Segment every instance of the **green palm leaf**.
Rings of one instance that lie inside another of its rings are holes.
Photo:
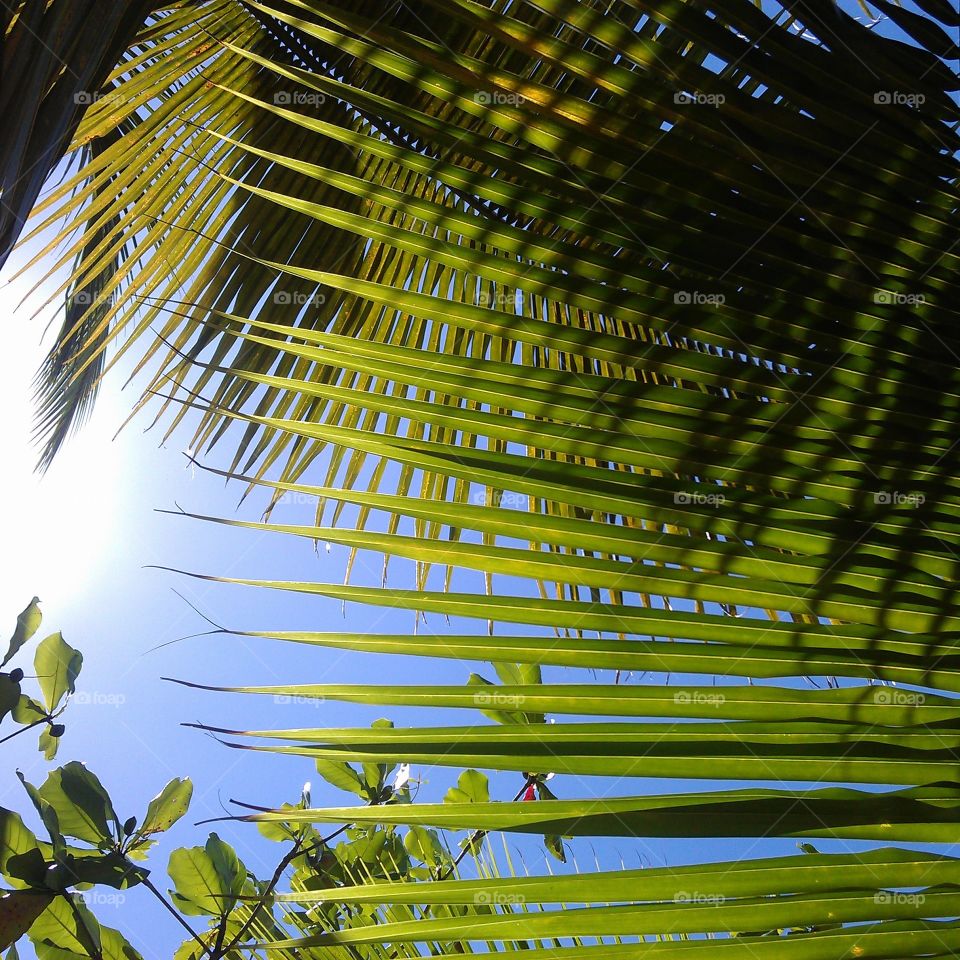
[[[493,661],[503,683],[408,687],[310,683],[229,690],[379,705],[472,708],[499,722],[445,727],[223,731],[237,746],[373,765],[395,760],[575,776],[668,777],[677,792],[564,798],[284,810],[251,816],[260,822],[324,823],[505,832],[582,837],[812,837],[906,843],[953,843],[957,821],[959,468],[953,428],[959,406],[957,110],[953,11],[933,0],[914,10],[878,3],[911,43],[870,31],[831,3],[792,3],[772,14],[745,0],[690,3],[430,0],[415,11],[403,5],[200,1],[153,14],[107,81],[112,101],[93,104],[72,134],[71,150],[96,142],[85,164],[36,208],[38,238],[61,216],[82,227],[50,270],[69,264],[67,320],[41,389],[41,426],[51,456],[109,368],[128,352],[149,375],[144,400],[172,431],[195,411],[194,449],[232,441],[218,472],[268,492],[271,506],[289,492],[316,498],[314,523],[226,522],[274,535],[320,539],[346,547],[348,580],[363,550],[384,558],[383,585],[239,577],[230,582],[487,622],[491,637],[278,632],[279,639],[318,647]],[[799,958],[953,956],[958,939],[955,861],[914,852],[876,851],[690,867],[684,871],[366,885],[323,892],[332,902],[380,904],[376,922],[297,937],[265,922],[249,929],[270,950],[454,952],[535,947],[566,959],[691,954]],[[602,682],[602,670],[679,672],[682,683]],[[569,682],[537,682],[542,664],[575,669]],[[755,781],[745,789],[706,790],[683,781]],[[387,559],[411,572],[402,587],[386,586]],[[828,690],[768,680],[830,677]],[[297,878],[289,901],[320,902]],[[418,904],[479,909],[416,914]],[[677,898],[680,888],[723,899]]]

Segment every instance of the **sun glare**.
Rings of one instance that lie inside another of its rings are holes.
[[[11,284],[0,288],[0,310],[7,320],[6,347],[0,360],[0,446],[5,462],[0,478],[5,508],[3,546],[0,555],[0,591],[7,599],[6,610],[35,594],[63,604],[78,597],[101,572],[115,531],[117,468],[116,445],[111,442],[112,405],[106,396],[92,420],[71,439],[44,476],[33,471],[39,452],[30,439],[33,420],[32,381],[45,349],[40,343],[43,325],[39,320],[28,324],[26,307],[14,313],[21,285]]]

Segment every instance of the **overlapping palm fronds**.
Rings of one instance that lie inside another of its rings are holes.
[[[956,11],[939,1],[879,8],[900,30],[899,40],[867,28],[826,0],[763,10],[744,0],[655,4],[639,0],[429,0],[421,5],[223,0],[180,5],[155,17],[112,80],[119,111],[89,110],[74,141],[123,133],[41,206],[39,224],[62,214],[86,220],[68,290],[96,287],[75,366],[74,383],[127,330],[121,352],[137,350],[172,427],[198,409],[195,448],[237,433],[223,472],[272,491],[317,497],[317,523],[251,525],[415,562],[410,588],[248,580],[270,587],[496,623],[492,637],[293,633],[282,638],[314,645],[495,662],[502,687],[299,686],[259,690],[364,702],[479,708],[507,723],[418,729],[244,731],[260,748],[373,763],[400,755],[426,763],[573,774],[579,798],[302,811],[298,818],[570,835],[792,837],[952,844],[959,812],[957,551],[960,529],[958,263]],[[335,896],[389,903],[463,903],[506,890],[530,903],[585,903],[583,910],[420,920],[300,941],[326,947],[358,942],[535,945],[565,958],[694,954],[798,958],[951,956],[957,950],[957,861],[909,851],[883,850],[693,867],[681,886],[672,872],[369,886]],[[750,782],[744,789],[640,794],[627,777]],[[602,684],[592,670],[680,673],[680,684]],[[50,453],[83,396],[48,395]],[[621,777],[626,795],[597,797],[586,777]],[[574,667],[574,683],[540,683],[539,666]],[[827,690],[779,682],[807,677],[833,677]],[[482,589],[463,587],[462,570],[483,573]],[[543,714],[578,718],[547,726]],[[135,254],[116,266],[124,241]]]

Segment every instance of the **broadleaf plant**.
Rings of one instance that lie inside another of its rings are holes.
[[[47,760],[53,760],[66,727],[58,721],[65,710],[70,697],[75,691],[75,683],[83,662],[82,654],[65,641],[61,633],[57,632],[48,636],[37,644],[33,662],[33,673],[40,691],[40,701],[23,692],[24,670],[18,666],[7,672],[0,671],[0,723],[9,717],[19,728],[0,737],[1,744],[31,729],[40,727],[39,748]],[[35,597],[19,615],[2,666],[13,660],[37,632],[42,622],[39,598]]]

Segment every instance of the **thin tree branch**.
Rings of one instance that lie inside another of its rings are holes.
[[[13,732],[0,740],[0,744],[4,743],[23,733],[24,733],[37,726],[44,723],[50,722],[50,718],[46,716],[25,726],[23,726]]]
[[[92,960],[103,960],[102,950],[97,946],[92,933],[89,929],[84,918],[71,894],[64,891],[61,896],[68,902],[77,924],[77,938],[83,941],[83,946]]]
[[[228,911],[220,916],[218,926],[216,937],[211,956],[215,958],[219,958],[223,956],[223,942],[226,936]],[[257,909],[259,911],[259,903]]]
[[[184,919],[182,915],[171,905],[163,895],[149,879],[145,877],[142,882],[174,917],[178,922],[200,946],[205,954],[212,957],[213,955],[209,947],[190,926]]]
[[[489,831],[481,829],[478,829],[471,834],[464,843],[460,852],[445,872],[438,872],[437,880],[444,880],[449,878],[453,874],[457,867],[478,840],[482,839]],[[528,777],[524,784],[513,799],[513,803],[519,801],[531,783],[535,783],[535,778]]]
[[[215,956],[215,960],[219,960],[219,956],[225,956],[235,949],[252,924],[258,913],[279,882],[286,868],[299,856],[306,856],[324,846],[331,840],[340,835],[348,828],[346,824],[329,835],[321,838],[306,848],[301,846],[301,840],[296,840],[293,848],[282,858],[262,895],[258,900],[250,915],[221,954]]]

